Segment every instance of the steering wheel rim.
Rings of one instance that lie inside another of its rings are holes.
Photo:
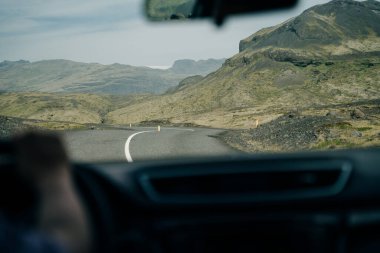
[[[109,207],[108,200],[104,193],[97,184],[99,181],[99,176],[87,166],[83,165],[73,165],[72,168],[73,179],[81,199],[85,205],[85,207],[90,218],[93,230],[94,249],[93,252],[110,252],[111,248],[111,237],[113,229],[112,222],[112,213]]]

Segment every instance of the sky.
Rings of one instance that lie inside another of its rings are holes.
[[[23,60],[35,61],[53,59],[66,59],[80,62],[108,64],[118,63],[139,66],[155,66],[162,67],[171,66],[176,59],[191,59],[228,58],[237,53],[240,40],[249,36],[262,28],[278,24],[290,18],[298,15],[311,6],[328,2],[328,0],[301,0],[296,8],[286,11],[266,13],[229,18],[221,28],[216,27],[211,20],[193,21],[175,23],[163,22],[153,23],[145,19],[143,11],[144,0],[0,0],[0,61],[7,60]]]

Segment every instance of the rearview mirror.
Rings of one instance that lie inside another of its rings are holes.
[[[213,18],[216,24],[221,25],[227,16],[235,14],[251,13],[254,12],[292,8],[297,4],[298,0],[222,0],[146,0],[145,11],[149,20],[154,21],[185,20],[203,18]]]
[[[192,12],[195,6],[196,0],[146,0],[146,12],[149,19],[153,21],[176,20],[187,19],[192,17]]]

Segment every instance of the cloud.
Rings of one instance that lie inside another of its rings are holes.
[[[143,16],[142,9],[143,0],[0,0],[0,60],[13,60],[24,59],[33,61],[45,59],[66,59],[84,62],[96,62],[108,64],[115,62],[134,65],[159,66],[171,65],[175,60],[187,58],[193,59],[222,58],[228,58],[238,52],[239,41],[264,27],[275,25],[301,13],[304,9],[313,5],[327,2],[327,0],[303,0],[298,7],[292,11],[269,13],[228,19],[225,25],[221,28],[216,28],[210,20],[187,22],[176,24],[147,22]]]
[[[75,0],[61,1],[53,0],[44,2],[37,0],[23,1],[18,0],[14,1],[2,1],[0,11],[0,36],[19,36],[28,35],[36,33],[46,33],[60,31],[66,32],[71,29],[76,32],[79,29],[85,32],[94,32],[107,29],[113,30],[118,24],[138,19],[141,15],[136,7],[136,1],[109,1],[91,0],[73,1]]]

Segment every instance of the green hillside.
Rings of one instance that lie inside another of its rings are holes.
[[[54,121],[64,121],[80,123],[101,123],[104,117],[113,106],[109,97],[89,94],[61,94],[39,93],[7,93],[5,94],[0,94],[0,115],[17,117],[21,118]]]

